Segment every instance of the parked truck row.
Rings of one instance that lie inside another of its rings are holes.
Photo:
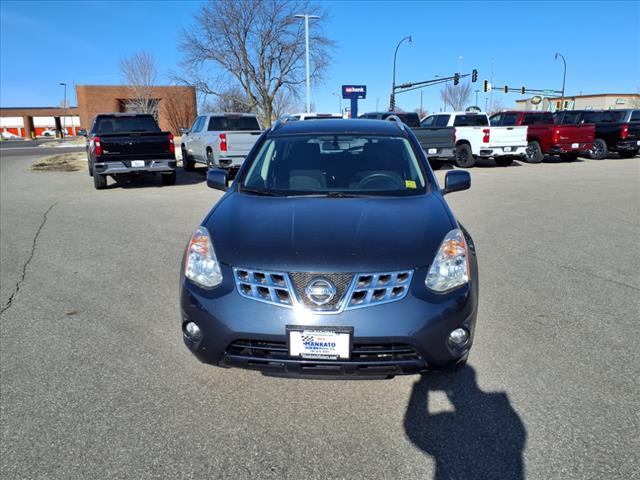
[[[530,163],[539,163],[548,155],[555,155],[566,161],[573,161],[580,155],[587,155],[595,159],[603,159],[611,152],[617,152],[623,159],[638,155],[640,147],[640,110],[611,110],[607,111],[574,110],[557,112],[527,111],[505,111],[489,116],[482,112],[439,112],[420,119],[417,113],[403,112],[374,112],[362,114],[359,118],[401,121],[413,130],[433,169],[438,169],[447,161],[463,168],[473,167],[478,159],[493,159],[499,167],[509,165],[515,160],[523,160]],[[148,173],[159,175],[166,186],[176,183],[176,163],[174,138],[171,132],[162,132],[152,115],[131,113],[98,114],[87,134],[86,147],[89,170],[96,189],[107,188],[107,178]],[[236,173],[263,130],[256,115],[243,113],[210,113],[197,116],[190,128],[183,130],[180,145],[184,170],[191,171],[199,163],[212,167],[226,169],[230,177]],[[291,116],[285,121],[320,120],[340,117],[334,114],[300,114]]]

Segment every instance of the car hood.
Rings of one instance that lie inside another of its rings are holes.
[[[430,264],[445,234],[455,227],[455,221],[442,198],[437,193],[410,197],[366,198],[317,198],[267,197],[233,192],[226,195],[203,224],[210,232],[218,260],[222,263],[234,266],[279,271],[338,272],[364,272],[387,271],[418,267]]]

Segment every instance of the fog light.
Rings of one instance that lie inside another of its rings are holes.
[[[202,337],[202,334],[200,329],[197,324],[193,322],[189,322],[185,325],[184,329],[186,336],[195,341],[199,341]]]
[[[469,333],[466,329],[462,328],[458,328],[454,330],[449,334],[449,341],[451,345],[456,347],[460,347],[464,345],[468,342],[469,337]]]

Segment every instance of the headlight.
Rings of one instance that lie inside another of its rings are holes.
[[[448,232],[440,246],[433,262],[426,277],[425,282],[427,288],[440,293],[445,292],[465,284],[469,281],[469,272],[467,246],[463,234],[460,229],[455,229]]]
[[[220,285],[222,281],[222,273],[214,251],[209,233],[206,228],[201,226],[196,229],[191,238],[186,251],[185,268],[185,276],[196,284],[206,288],[211,288]]]

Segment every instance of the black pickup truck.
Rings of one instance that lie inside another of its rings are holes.
[[[106,189],[108,176],[112,177],[148,173],[160,174],[164,185],[173,185],[176,181],[176,165],[174,140],[172,133],[161,131],[152,115],[131,113],[111,113],[97,115],[87,136],[86,148],[89,166],[89,175],[93,177],[95,189]]]
[[[610,151],[617,152],[621,158],[632,158],[640,152],[640,110],[624,109],[626,110],[584,110],[558,111],[554,113],[554,122],[558,125],[577,125],[591,123],[595,124],[595,132],[594,145],[589,154],[592,159],[605,159]]]

